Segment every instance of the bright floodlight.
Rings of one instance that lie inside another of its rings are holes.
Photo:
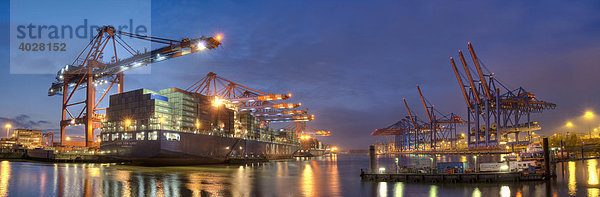
[[[204,50],[208,49],[206,47],[206,43],[203,41],[199,41],[201,42],[198,42],[197,46],[197,50]]]
[[[566,126],[571,127],[573,126],[572,122],[568,122],[566,125]]]
[[[10,124],[6,124],[5,127],[7,128],[11,128],[13,126]]]
[[[224,101],[215,96],[215,100],[214,98],[212,105],[213,104],[214,107],[218,107],[223,104]]]
[[[591,112],[586,112],[585,115],[587,118],[592,118],[593,117],[593,113]]]

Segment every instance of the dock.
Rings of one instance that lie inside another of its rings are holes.
[[[386,154],[407,154],[428,155],[443,154],[446,155],[490,155],[505,154],[509,154],[513,151],[501,150],[492,149],[488,150],[475,150],[465,149],[461,149],[459,150],[442,150],[434,151],[436,150],[428,151],[409,151],[393,152],[383,153]]]
[[[458,182],[466,183],[485,182],[489,183],[494,182],[508,182],[531,181],[542,181],[546,178],[544,174],[536,173],[530,173],[532,174],[517,172],[508,172],[504,173],[498,172],[491,172],[489,173],[462,173],[446,174],[424,173],[361,173],[361,180],[365,182],[418,182],[441,183],[460,183]]]
[[[61,163],[108,163],[119,162],[121,161],[105,156],[99,152],[95,151],[80,150],[66,151],[61,151],[38,149],[8,149],[0,148],[0,159],[15,160],[24,160],[39,161]]]

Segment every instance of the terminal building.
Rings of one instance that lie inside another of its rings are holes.
[[[26,129],[15,129],[14,131],[15,133],[16,143],[26,148],[41,148],[43,147],[42,142],[42,131],[40,130]]]
[[[0,141],[0,148],[24,148],[28,149],[41,148],[43,147],[42,140],[42,130],[26,129],[15,129],[13,134],[11,138],[5,138]]]

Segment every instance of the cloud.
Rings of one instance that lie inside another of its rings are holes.
[[[0,122],[7,124],[11,124],[13,130],[14,129],[41,129],[45,131],[48,131],[47,127],[54,123],[44,120],[34,120],[28,115],[24,114],[20,114],[16,116],[11,118],[9,117],[0,117]]]

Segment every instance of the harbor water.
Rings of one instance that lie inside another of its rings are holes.
[[[600,196],[600,172],[598,160],[576,161],[556,164],[557,176],[555,180],[547,182],[493,183],[459,184],[444,184],[393,182],[361,182],[359,175],[361,168],[367,170],[369,163],[367,154],[339,154],[307,159],[294,159],[255,164],[170,167],[145,167],[109,164],[44,163],[27,161],[0,161],[0,196],[412,196],[560,196]],[[399,165],[425,167],[433,162],[452,161],[465,161],[473,165],[476,159],[472,156],[434,156],[404,155],[400,156],[379,156],[377,163],[388,172],[395,170],[395,161],[397,157]],[[476,162],[485,162],[498,160],[500,156],[479,156]]]

